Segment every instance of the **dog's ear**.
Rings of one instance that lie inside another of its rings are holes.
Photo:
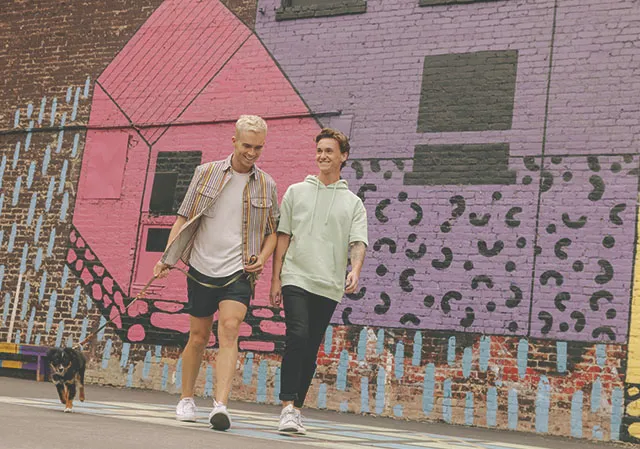
[[[46,359],[50,361],[53,358],[57,351],[57,348],[53,348],[49,349],[45,357]]]
[[[63,351],[68,356],[70,360],[75,360],[77,357],[74,349],[66,347]]]

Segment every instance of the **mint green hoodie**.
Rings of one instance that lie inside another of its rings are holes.
[[[286,253],[281,275],[282,286],[293,285],[315,294],[340,302],[344,294],[346,272],[348,259],[349,243],[360,241],[368,245],[366,211],[360,198],[350,191],[346,180],[340,180],[326,187],[316,176],[308,175],[304,182],[291,185],[283,196],[278,232],[289,234],[291,238],[290,245]]]

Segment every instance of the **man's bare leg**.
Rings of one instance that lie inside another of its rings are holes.
[[[213,319],[213,316],[201,318],[190,316],[190,330],[189,339],[182,355],[182,391],[181,398],[188,398],[193,396],[195,384],[203,358],[203,354],[210,337]]]
[[[235,372],[238,353],[238,338],[239,328],[245,317],[247,309],[245,305],[237,301],[231,300],[223,300],[219,304],[218,340],[219,346],[216,363],[216,384],[215,397],[218,402],[226,405],[228,401]]]

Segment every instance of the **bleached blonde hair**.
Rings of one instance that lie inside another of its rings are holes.
[[[258,116],[254,115],[241,115],[237,121],[235,126],[236,130],[236,135],[242,131],[250,131],[259,133],[261,132],[266,135],[267,131],[267,125],[264,119]]]

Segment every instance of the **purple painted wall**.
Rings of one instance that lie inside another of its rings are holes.
[[[368,0],[365,14],[277,21],[276,12],[281,0],[260,0],[255,30],[314,113],[341,111],[342,116],[324,121],[351,133],[353,164],[343,173],[354,191],[363,193],[369,214],[371,248],[362,281],[367,291],[360,297],[346,298],[334,317],[334,322],[425,329],[439,329],[586,341],[625,342],[628,327],[639,159],[634,145],[640,130],[636,101],[639,83],[634,80],[640,51],[633,43],[639,29],[640,10],[629,0],[599,1],[508,0],[444,6],[419,6],[418,0]],[[425,57],[440,55],[509,50],[517,52],[517,70],[511,127],[486,131],[419,132],[417,127]],[[407,185],[405,175],[415,171],[414,148],[422,144],[509,144],[508,169],[515,174],[515,183]]]

